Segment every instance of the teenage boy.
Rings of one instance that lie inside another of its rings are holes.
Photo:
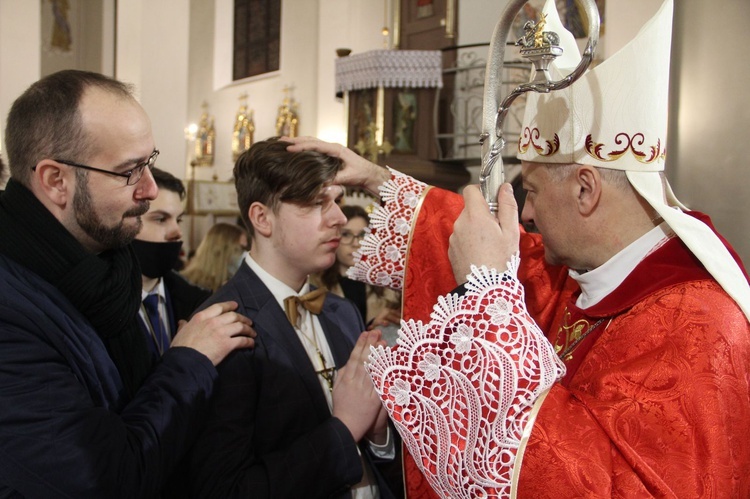
[[[273,139],[256,144],[238,159],[234,171],[240,209],[251,238],[251,250],[236,275],[202,306],[232,299],[239,303],[238,312],[250,317],[258,334],[254,351],[228,357],[220,367],[220,388],[215,397],[208,423],[191,453],[182,485],[188,484],[190,490],[181,493],[198,497],[296,498],[300,497],[373,498],[393,497],[373,464],[373,458],[392,459],[395,451],[384,411],[363,366],[372,345],[384,344],[378,331],[360,333],[366,329],[354,304],[323,289],[311,289],[307,276],[333,266],[341,228],[347,221],[336,201],[343,195],[343,187],[331,183],[342,165],[341,161],[316,152],[289,153],[286,148],[291,144]]]
[[[189,283],[174,270],[182,245],[182,233],[180,225],[184,212],[183,201],[186,193],[182,181],[164,170],[153,168],[151,173],[159,190],[156,198],[151,201],[149,209],[142,217],[142,227],[132,244],[140,264],[143,286],[141,296],[142,303],[139,312],[139,323],[146,337],[152,356],[158,358],[167,350],[182,320],[187,320],[196,308],[211,295],[210,291]]]

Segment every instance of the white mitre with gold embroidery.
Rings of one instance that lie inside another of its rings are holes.
[[[627,45],[565,89],[546,94],[532,93],[528,94],[517,158],[529,162],[566,164],[575,163],[625,171],[632,186],[660,215],[750,319],[750,287],[741,270],[724,245],[707,225],[681,211],[686,208],[675,196],[665,178],[660,175],[665,166],[668,112],[669,78],[673,1],[667,0],[655,15]],[[560,67],[559,72],[565,74],[565,69]]]
[[[670,50],[671,38],[672,4],[669,0],[629,44],[598,66],[588,71],[568,88],[546,94],[534,93],[528,95],[519,148],[518,159],[547,163],[578,163],[623,170],[648,171],[662,171],[664,167],[667,130]],[[556,60],[554,65],[564,73],[566,68],[572,69],[578,62],[574,59],[560,64]],[[565,53],[571,54],[571,47],[564,45]]]

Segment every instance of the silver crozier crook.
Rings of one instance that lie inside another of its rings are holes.
[[[503,133],[503,123],[512,102],[521,94],[530,91],[544,93],[565,88],[571,84],[585,72],[594,57],[594,52],[598,41],[600,20],[598,10],[594,0],[579,0],[587,16],[589,38],[581,60],[575,70],[560,81],[550,81],[548,67],[554,58],[562,54],[562,48],[558,46],[559,38],[556,33],[543,31],[544,20],[538,23],[529,22],[525,27],[526,34],[518,43],[522,45],[521,54],[532,62],[536,69],[536,75],[533,81],[518,86],[500,102],[500,95],[505,44],[514,18],[525,4],[527,0],[510,0],[495,29],[491,40],[485,78],[483,110],[483,129],[480,139],[482,150],[482,167],[480,171],[480,186],[484,197],[493,213],[497,212],[497,193],[504,180],[504,176],[501,152],[505,144]]]

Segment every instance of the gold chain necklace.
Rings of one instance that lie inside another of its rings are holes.
[[[561,353],[560,352],[559,357],[564,361],[568,361],[572,360],[572,353],[583,340],[590,334],[600,325],[607,319],[603,317],[593,324]],[[610,320],[611,323],[611,317]]]
[[[297,329],[302,336],[308,343],[308,344],[314,348],[322,366],[322,368],[314,371],[325,380],[331,393],[333,389],[334,378],[336,370],[335,366],[333,367],[328,367],[325,357],[320,350],[313,318],[311,313],[307,311],[307,317],[310,321],[310,325],[313,333],[312,336],[312,340],[299,326]]]

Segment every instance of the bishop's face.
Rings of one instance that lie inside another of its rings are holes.
[[[522,166],[523,186],[527,193],[521,217],[524,224],[534,224],[542,235],[544,243],[546,262],[555,265],[566,265],[575,269],[577,252],[575,248],[576,222],[577,210],[575,200],[576,187],[569,178],[560,179],[548,170],[556,166],[524,161]]]

